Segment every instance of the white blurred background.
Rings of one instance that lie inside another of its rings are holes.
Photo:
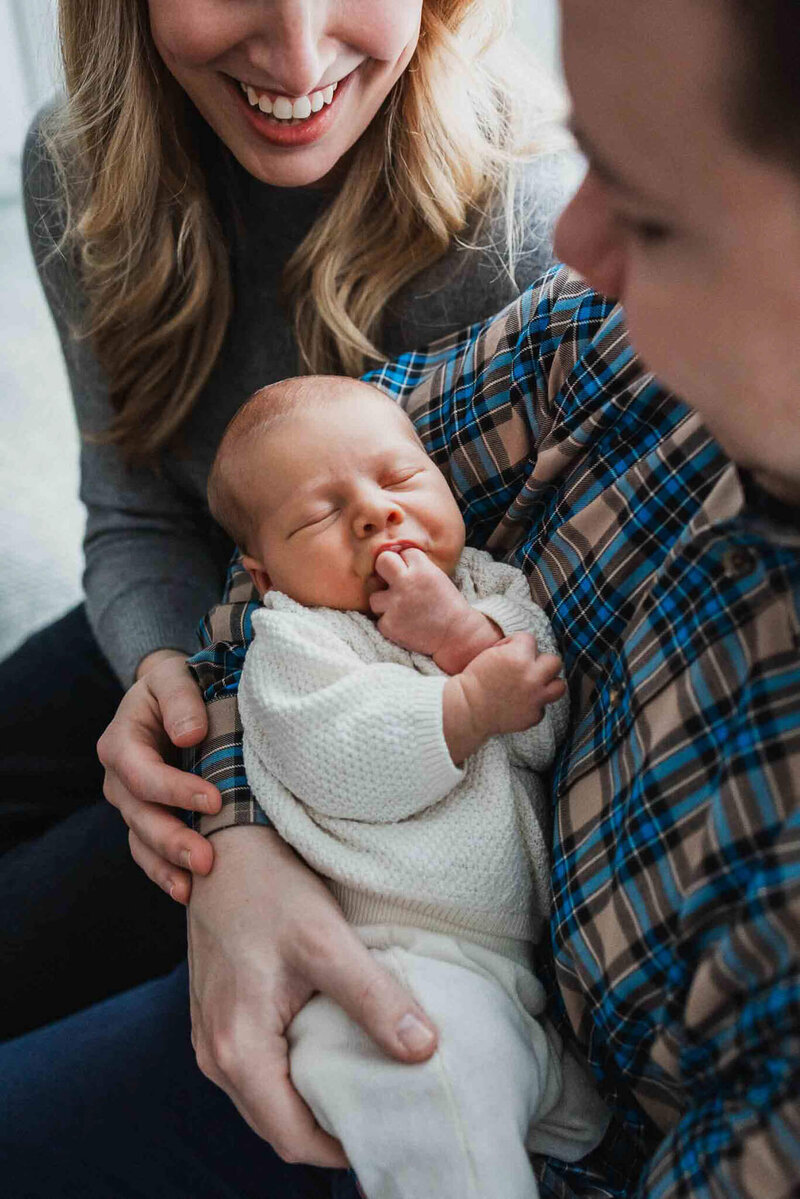
[[[31,117],[58,86],[55,17],[57,0],[0,0],[0,309],[0,417],[4,434],[0,444],[0,487],[5,498],[0,507],[0,658],[14,648],[28,633],[53,619],[80,599],[82,512],[77,496],[77,444],[65,374],[55,333],[31,262],[20,202],[20,152]],[[547,71],[557,76],[557,0],[517,0],[517,30]]]

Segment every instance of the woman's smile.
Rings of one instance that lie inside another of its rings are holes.
[[[346,5],[296,0],[268,5],[230,4],[223,0],[147,0],[153,42],[164,63],[200,113],[248,173],[277,187],[317,186],[326,179],[366,130],[407,66],[417,46],[423,0],[386,0],[378,6],[367,0],[352,0]]]
[[[334,120],[337,103],[355,75],[357,68],[340,79],[320,87],[305,95],[293,98],[271,90],[256,87],[249,83],[224,76],[235,93],[236,99],[252,129],[271,143],[290,147],[309,144],[322,136]]]

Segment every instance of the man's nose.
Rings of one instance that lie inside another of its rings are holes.
[[[554,245],[556,258],[576,270],[595,290],[612,299],[621,299],[624,288],[625,264],[625,249],[623,240],[609,207],[604,185],[589,172],[575,195],[561,214],[556,227]]]
[[[305,96],[319,83],[325,70],[334,56],[330,48],[326,51],[326,29],[329,0],[267,0],[263,3],[254,5],[254,20],[245,51],[249,62],[261,78],[269,82],[274,89],[290,96]]]
[[[402,513],[399,507],[388,498],[382,497],[370,497],[362,500],[354,514],[353,525],[356,536],[363,538],[372,536],[395,527],[402,523]]]

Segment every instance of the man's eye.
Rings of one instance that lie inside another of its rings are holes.
[[[672,231],[666,224],[654,220],[642,219],[629,216],[620,213],[617,217],[618,224],[636,240],[644,245],[654,245],[665,242],[671,235]]]

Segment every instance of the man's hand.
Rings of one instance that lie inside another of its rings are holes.
[[[447,681],[444,692],[444,736],[454,763],[459,764],[479,748],[490,736],[522,731],[540,722],[546,706],[559,700],[565,692],[565,683],[559,676],[562,665],[560,658],[551,654],[538,655],[535,637],[527,633],[516,633],[482,652],[460,673]]]
[[[221,799],[218,790],[199,778],[167,764],[166,759],[174,747],[184,748],[199,743],[206,734],[207,722],[203,699],[185,664],[185,656],[175,651],[159,651],[147,657],[140,667],[137,680],[124,696],[113,720],[99,740],[96,751],[106,771],[103,791],[107,800],[118,808],[129,829],[129,842],[133,858],[149,878],[179,902],[187,904],[192,886],[192,873],[208,874],[214,857],[210,843],[170,810],[176,808],[211,813],[219,810]]]
[[[401,552],[387,551],[377,557],[375,570],[388,586],[370,597],[370,609],[380,617],[376,627],[387,639],[407,650],[430,656],[445,673],[456,674],[477,654],[500,639],[503,635],[487,617],[471,608],[450,578],[419,549],[409,548]]]
[[[297,1013],[317,990],[328,995],[356,1020],[386,1053],[409,1064],[427,1059],[436,1047],[436,1035],[421,1008],[393,976],[380,967],[346,921],[325,885],[270,829],[254,826],[224,829],[216,834],[217,856],[211,876],[195,879],[188,919],[192,1037],[200,1070],[225,1091],[249,1125],[285,1160],[338,1168],[347,1164],[340,1144],[323,1131],[291,1084],[286,1031]]]

